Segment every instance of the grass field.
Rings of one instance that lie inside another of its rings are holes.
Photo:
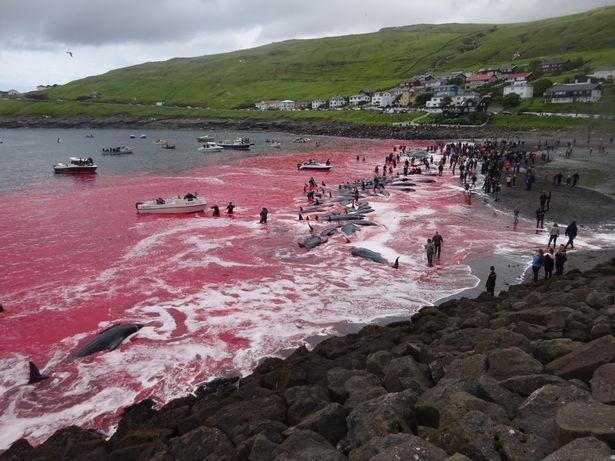
[[[138,65],[79,80],[46,92],[51,100],[58,99],[73,100],[96,91],[101,92],[101,100],[109,102],[135,102],[150,104],[157,100],[170,103],[208,106],[214,109],[228,109],[270,98],[301,100],[328,98],[336,94],[348,96],[364,88],[387,88],[413,75],[433,68],[440,72],[458,69],[474,70],[489,65],[510,64],[514,51],[520,51],[519,65],[534,59],[583,57],[591,67],[615,64],[615,43],[612,26],[615,22],[615,7],[606,7],[575,15],[534,22],[500,25],[472,24],[421,25],[384,29],[376,33],[306,40],[292,40],[251,49],[209,56],[175,59]],[[477,45],[474,49],[466,50],[463,45],[472,42]]]

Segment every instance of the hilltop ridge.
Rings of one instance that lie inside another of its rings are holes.
[[[48,98],[73,100],[99,91],[101,101],[150,103],[161,100],[171,104],[188,104],[222,108],[237,108],[267,98],[316,99],[339,93],[349,95],[363,88],[383,88],[397,84],[400,80],[425,71],[443,72],[455,69],[477,69],[483,66],[511,63],[515,52],[520,52],[520,58],[514,63],[523,64],[535,59],[583,57],[591,66],[612,65],[615,61],[615,38],[610,27],[615,21],[615,5],[569,16],[530,22],[510,24],[422,24],[382,29],[372,33],[314,39],[293,39],[249,49],[198,57],[175,58],[162,62],[150,62],[111,71],[101,75],[89,77],[47,90]]]

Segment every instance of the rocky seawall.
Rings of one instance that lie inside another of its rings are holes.
[[[382,326],[366,326],[357,334],[327,339],[310,351],[302,346],[285,359],[267,358],[247,377],[216,380],[203,386],[194,394],[172,401],[157,411],[148,399],[125,409],[117,430],[108,441],[95,431],[71,427],[59,431],[35,449],[22,439],[0,456],[0,460],[222,460],[277,461],[337,460],[508,461],[549,461],[610,460],[615,446],[615,259],[584,272],[573,270],[563,276],[533,284],[516,285],[494,298],[484,293],[475,299],[452,300],[435,307],[426,307],[408,321]]]
[[[260,131],[276,131],[302,134],[381,139],[409,139],[428,140],[439,139],[504,138],[529,133],[532,137],[557,139],[563,132],[572,137],[578,130],[567,128],[546,128],[534,129],[526,127],[461,126],[457,127],[437,126],[420,126],[396,127],[391,124],[385,125],[365,125],[339,121],[321,120],[293,120],[289,119],[269,120],[218,119],[196,118],[163,118],[145,117],[141,118],[125,115],[98,117],[76,115],[64,117],[30,116],[10,117],[0,117],[0,128],[135,128],[219,130]]]

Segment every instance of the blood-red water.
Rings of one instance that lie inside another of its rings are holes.
[[[391,196],[368,199],[377,211],[368,217],[379,224],[351,236],[352,244],[381,252],[389,261],[400,255],[400,270],[351,257],[348,244],[338,235],[309,253],[296,244],[308,235],[307,222],[298,222],[296,210],[306,203],[302,186],[312,175],[329,186],[370,176],[394,143],[353,142],[323,151],[271,155],[240,160],[229,166],[199,168],[174,176],[103,176],[46,182],[19,194],[4,194],[0,211],[0,243],[3,275],[0,284],[4,308],[0,341],[0,450],[22,436],[38,444],[60,427],[75,424],[111,431],[123,407],[149,396],[160,403],[186,393],[197,383],[229,371],[248,372],[260,357],[302,344],[310,336],[329,333],[340,324],[369,321],[379,317],[412,313],[421,306],[478,283],[464,262],[468,255],[490,255],[503,240],[512,247],[527,246],[522,233],[506,227],[510,220],[478,202],[468,204],[459,185],[447,174],[432,184],[418,182],[413,193],[391,191]],[[181,194],[197,190],[209,203],[224,206],[230,199],[237,204],[236,215],[213,218],[210,212],[187,216],[140,216],[135,213],[134,202],[155,197]],[[81,342],[109,324],[121,321],[136,321],[147,325],[115,351],[103,352],[72,362],[66,356]],[[422,244],[437,228],[445,239],[443,258],[432,268],[425,268]],[[335,169],[328,173],[299,172],[295,164],[311,157],[331,160]],[[51,378],[36,385],[27,385],[27,360],[35,361]],[[268,225],[258,225],[258,212],[265,205],[270,212]],[[319,230],[326,226],[312,218],[311,223]],[[355,154],[367,157],[365,162],[356,160]]]

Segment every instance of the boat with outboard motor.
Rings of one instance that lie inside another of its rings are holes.
[[[223,150],[223,147],[214,142],[206,142],[203,146],[198,148],[199,153],[200,152],[219,152]]]
[[[70,157],[68,164],[60,163],[56,164],[53,168],[55,173],[82,174],[90,174],[95,173],[98,166],[96,165],[91,157],[86,158]]]
[[[139,214],[172,214],[195,213],[204,211],[206,205],[205,201],[198,197],[197,194],[188,193],[184,197],[160,198],[144,202],[138,202],[134,204]]]
[[[161,145],[162,149],[169,149],[174,150],[176,146],[174,145],[168,144],[166,143]]]
[[[298,170],[312,170],[329,171],[332,167],[329,160],[325,163],[321,163],[311,160],[310,161],[298,164],[297,165]]]
[[[119,146],[115,147],[104,148],[101,150],[101,154],[104,155],[122,155],[133,154],[133,150],[130,148],[126,146]]]
[[[216,143],[224,149],[236,149],[234,150],[240,149],[244,150],[249,149],[252,144],[250,143],[249,138],[238,138],[233,141],[226,140]]]

